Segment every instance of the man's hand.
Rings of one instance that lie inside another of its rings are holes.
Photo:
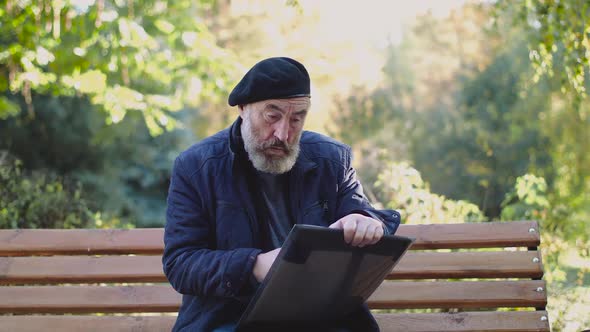
[[[381,221],[359,214],[349,214],[329,226],[329,228],[338,229],[343,229],[345,242],[354,246],[363,247],[370,244],[375,244],[381,239],[384,234],[383,225]]]
[[[258,255],[256,259],[254,267],[252,272],[254,276],[258,282],[262,282],[266,276],[270,268],[277,256],[281,248],[278,248],[271,251],[264,253]]]

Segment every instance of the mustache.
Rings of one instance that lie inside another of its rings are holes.
[[[274,139],[274,140],[266,142],[263,142],[260,147],[261,149],[272,148],[278,148],[282,149],[286,151],[290,151],[291,149],[286,143],[280,140],[276,139]]]

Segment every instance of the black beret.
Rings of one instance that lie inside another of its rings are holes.
[[[274,57],[260,61],[249,70],[229,95],[228,102],[230,106],[242,105],[268,99],[280,99],[305,96],[310,97],[310,78],[308,72],[302,64],[293,59],[285,57]]]

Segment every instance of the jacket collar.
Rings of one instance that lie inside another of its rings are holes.
[[[241,130],[242,118],[238,116],[238,117],[230,127],[229,130],[229,147],[232,154],[240,156],[247,156],[244,146],[243,140],[241,134]]]
[[[293,169],[298,169],[305,173],[314,169],[318,167],[317,163],[308,158],[306,154],[304,152],[302,148],[301,150],[294,166],[293,165]]]
[[[236,157],[242,159],[246,161],[251,165],[251,163],[248,158],[247,152],[245,151],[244,144],[241,133],[242,118],[238,116],[238,117],[231,126],[229,132],[229,146],[230,150],[234,156],[234,164]],[[314,169],[318,166],[317,163],[308,158],[302,147],[295,164],[290,172],[294,170],[297,170],[305,173]],[[305,134],[305,130],[302,134],[302,139]]]

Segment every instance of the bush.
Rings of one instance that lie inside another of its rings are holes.
[[[5,150],[23,162],[22,172],[36,171],[67,176],[75,192],[78,181],[83,188],[84,196],[88,208],[93,211],[101,211],[101,217],[95,216],[97,227],[103,227],[107,224],[122,223],[144,227],[162,227],[165,220],[166,198],[171,167],[182,146],[189,146],[196,138],[186,131],[167,132],[157,137],[151,136],[140,112],[130,112],[117,124],[106,125],[107,115],[95,109],[85,97],[52,96],[35,94],[33,99],[35,116],[32,120],[27,113],[25,101],[17,96],[9,97],[22,108],[21,113],[6,120],[0,120],[0,152]],[[191,110],[176,114],[185,121],[191,116]]]
[[[511,191],[507,193],[501,205],[502,209],[501,216],[501,220],[533,220],[546,219],[549,206],[549,202],[547,198],[547,183],[543,177],[538,177],[532,174],[527,174],[517,178],[515,186]]]
[[[399,163],[387,161],[384,168],[379,173],[374,188],[377,197],[383,206],[401,211],[403,223],[412,224],[435,223],[454,223],[484,221],[485,217],[476,205],[466,201],[456,201],[431,192],[427,183],[422,178],[418,171],[405,162]]]
[[[82,195],[80,183],[71,183],[51,173],[38,171],[25,174],[22,169],[22,162],[12,157],[8,153],[0,151],[0,228],[85,228],[94,226],[95,215],[88,207]]]
[[[590,320],[583,315],[590,309],[590,303],[588,299],[590,294],[590,257],[588,249],[590,245],[587,225],[578,220],[584,219],[582,213],[578,212],[580,217],[576,220],[576,207],[572,204],[564,204],[551,195],[544,178],[531,174],[527,174],[518,178],[513,189],[507,193],[502,204],[502,220],[538,220],[543,230],[543,234],[540,247],[542,252],[545,269],[544,279],[548,282],[547,288],[549,292],[547,309],[549,313],[552,331],[579,331],[584,327],[590,326]]]

